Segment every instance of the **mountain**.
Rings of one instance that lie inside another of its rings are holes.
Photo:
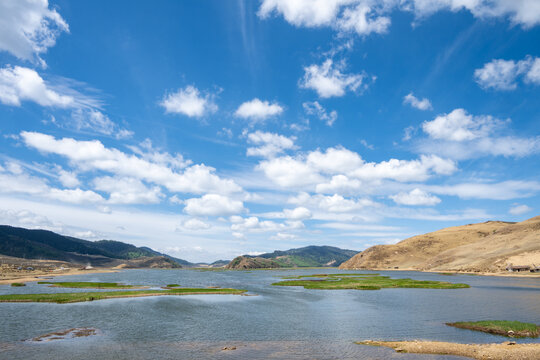
[[[117,266],[124,263],[128,266],[142,267],[146,264],[159,264],[155,267],[175,267],[192,264],[184,260],[174,258],[145,247],[137,247],[133,245],[117,241],[108,240],[94,241],[89,241],[62,235],[46,230],[32,230],[4,225],[0,225],[0,254],[15,257],[29,259],[41,259],[67,261],[72,263],[96,266]],[[151,259],[151,261],[142,261],[141,259]]]
[[[301,248],[293,249],[283,251],[276,251],[255,256],[244,255],[236,258],[227,265],[227,268],[246,268],[242,266],[249,266],[253,268],[269,267],[273,268],[278,267],[308,267],[337,266],[354,256],[357,252],[353,250],[346,250],[335,247],[327,246],[309,246]],[[266,262],[263,260],[271,260]]]
[[[505,271],[508,264],[521,265],[540,265],[540,216],[518,223],[494,221],[447,228],[427,234],[415,236],[404,240],[394,245],[379,245],[369,248],[353,257],[341,265],[340,269],[385,269],[392,268],[432,271],[453,271],[496,272]]]

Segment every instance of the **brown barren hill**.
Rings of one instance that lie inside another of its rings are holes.
[[[531,219],[518,223],[494,221],[447,228],[427,234],[415,236],[404,240],[394,245],[379,245],[369,248],[353,257],[341,265],[340,269],[405,269],[431,271],[455,271],[488,272],[494,273],[504,271],[509,263],[516,265],[533,265],[540,266],[540,215]]]

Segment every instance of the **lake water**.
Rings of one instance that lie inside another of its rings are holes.
[[[390,340],[420,339],[474,343],[503,342],[507,338],[445,326],[445,322],[492,319],[511,320],[540,323],[540,278],[483,277],[462,275],[450,276],[413,272],[380,272],[391,277],[468,283],[472,288],[446,290],[424,289],[385,289],[377,291],[337,290],[307,290],[300,287],[279,287],[270,285],[282,276],[322,273],[340,273],[337,269],[308,269],[302,270],[214,271],[184,270],[126,270],[116,273],[58,277],[56,281],[95,281],[157,286],[174,283],[187,287],[217,286],[244,289],[259,296],[215,295],[174,296],[116,299],[69,304],[19,303],[0,303],[0,359],[263,359],[458,359],[458,357],[405,354],[397,354],[393,350],[356,345],[352,342],[367,339]],[[36,343],[22,341],[50,332],[75,327],[93,327],[100,330],[99,335],[86,338]],[[29,282],[26,287],[16,288],[0,284],[0,294],[86,291],[75,289],[60,289]],[[224,346],[236,346],[237,350],[221,351]],[[536,339],[518,340],[518,342],[540,342]]]

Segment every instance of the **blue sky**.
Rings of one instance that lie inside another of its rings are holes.
[[[316,244],[361,250],[375,244],[393,243],[410,236],[450,226],[490,220],[518,221],[538,215],[540,184],[540,4],[534,0],[432,0],[162,1],[5,1],[0,6],[0,223],[49,230],[93,240],[114,239],[147,246],[192,261],[205,261]]]

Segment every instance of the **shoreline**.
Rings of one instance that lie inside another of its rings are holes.
[[[462,356],[474,359],[509,360],[509,359],[532,360],[540,359],[540,343],[523,343],[517,344],[514,342],[508,341],[501,343],[479,344],[468,344],[433,341],[421,341],[417,340],[411,341],[377,341],[368,340],[357,342],[355,344],[371,346],[384,347],[393,349],[397,352],[402,353],[427,354],[438,355],[449,355]]]
[[[101,273],[114,273],[119,272],[118,269],[106,268],[97,268],[95,269],[84,270],[78,269],[67,269],[60,272],[35,272],[33,275],[32,273],[22,274],[16,272],[12,273],[2,273],[0,279],[0,285],[9,285],[14,282],[26,283],[27,282],[40,281],[46,278],[59,276],[78,275]],[[7,275],[7,278],[3,277]]]
[[[340,269],[338,270],[351,271],[393,271],[397,272],[402,271],[407,271],[438,274],[445,273],[455,275],[463,275],[484,276],[507,277],[521,277],[538,278],[540,277],[540,273],[536,273],[526,272],[522,273],[500,272],[477,272],[469,271],[447,270],[422,270],[411,268],[387,269],[389,268],[352,268],[350,269]]]

